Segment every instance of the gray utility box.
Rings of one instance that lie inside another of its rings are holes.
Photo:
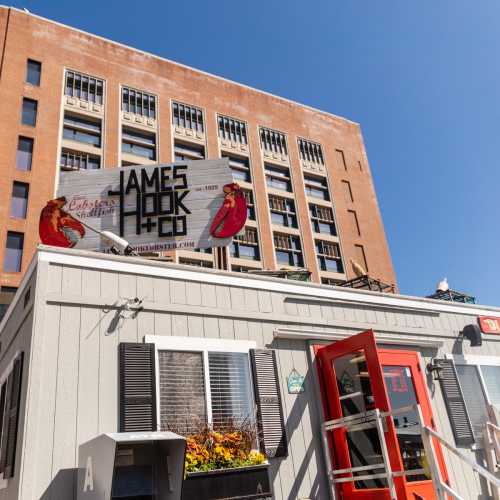
[[[123,500],[127,499],[144,500],[180,500],[183,480],[186,442],[185,438],[170,432],[128,432],[103,434],[79,446],[78,492],[77,500]]]

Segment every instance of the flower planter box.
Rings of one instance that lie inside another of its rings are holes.
[[[272,498],[272,494],[268,472],[268,464],[229,469],[224,469],[205,472],[195,472],[189,473],[183,483],[182,494],[182,500],[218,500],[257,499]]]

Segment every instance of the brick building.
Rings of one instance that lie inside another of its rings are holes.
[[[2,103],[0,157],[3,173],[0,183],[0,283],[3,292],[17,287],[38,242],[38,219],[41,208],[55,193],[59,170],[106,168],[189,159],[228,157],[234,173],[247,195],[250,216],[244,235],[236,238],[231,249],[230,268],[235,271],[305,267],[311,271],[313,281],[334,284],[354,277],[352,261],[367,269],[370,275],[395,285],[395,277],[359,125],[348,120],[208,74],[13,8],[0,7],[0,99]],[[173,257],[177,262],[213,268],[214,260],[210,253],[178,251]]]

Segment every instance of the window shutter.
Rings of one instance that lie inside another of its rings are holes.
[[[156,406],[155,361],[154,343],[120,343],[119,348],[119,369],[120,391],[120,432],[157,431]]]
[[[445,359],[440,359],[439,362],[442,367],[440,378],[440,383],[442,392],[456,444],[460,446],[466,446],[471,444],[475,441],[472,428],[454,364],[453,360]]]
[[[2,433],[3,437],[2,444],[2,464],[5,464],[4,473],[4,478],[10,478],[14,476],[18,426],[22,376],[23,354],[21,352],[14,361],[12,373],[9,375],[8,392],[6,401],[6,405],[4,413],[4,421],[5,425]]]
[[[12,390],[12,382],[13,378],[11,373],[4,384],[5,392],[3,410],[1,426],[2,426],[2,436],[0,452],[0,472],[4,472],[5,470],[7,458],[7,447],[9,415],[10,401]]]
[[[259,433],[259,437],[261,449],[267,457],[271,458],[288,456],[286,433],[278,375],[275,350],[257,349],[250,349],[250,355],[252,363],[254,387],[257,406],[257,414]]]

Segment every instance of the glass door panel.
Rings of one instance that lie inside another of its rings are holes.
[[[394,417],[394,423],[404,470],[413,472],[421,470],[424,473],[412,474],[405,477],[408,482],[430,480],[430,476],[419,426],[417,411],[412,409],[403,413],[399,414]],[[383,368],[384,378],[392,411],[408,406],[419,403],[418,402],[411,374],[411,369],[407,366],[389,366],[385,365]]]
[[[334,359],[333,364],[338,390],[342,414],[345,417],[375,409],[374,398],[366,362],[366,357],[363,350],[357,350]]]

